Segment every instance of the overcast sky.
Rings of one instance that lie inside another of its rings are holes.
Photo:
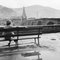
[[[60,11],[60,0],[0,0],[0,5],[6,6],[10,8],[19,8],[25,6],[25,7],[28,6],[35,5],[39,5],[51,7],[57,9],[59,9]]]

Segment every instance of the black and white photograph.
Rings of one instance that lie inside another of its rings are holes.
[[[0,60],[60,60],[60,0],[0,0]]]

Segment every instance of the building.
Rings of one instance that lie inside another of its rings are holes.
[[[23,7],[22,17],[22,21],[28,20],[27,19],[26,12],[25,11],[25,7]]]

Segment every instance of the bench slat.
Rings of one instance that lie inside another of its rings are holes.
[[[19,38],[19,40],[23,40],[32,39],[37,39],[39,37],[31,37],[29,38]],[[0,42],[4,41],[8,41],[10,40],[1,39]],[[12,41],[14,40],[18,40],[16,39],[12,39]],[[39,38],[41,38],[40,36]]]

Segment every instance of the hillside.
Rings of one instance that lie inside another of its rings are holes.
[[[37,18],[60,18],[60,10],[58,10],[48,7],[46,7],[38,5],[34,5],[26,7],[25,8],[26,14],[28,18],[34,17]],[[8,8],[4,6],[1,6],[0,4],[0,18],[8,18],[17,17],[17,16],[21,17],[23,10],[23,8],[15,8],[11,9],[13,8]]]
[[[14,10],[10,8],[8,8],[4,6],[1,6],[0,4],[0,18],[4,18],[2,19],[6,18],[10,18],[10,17],[15,15],[13,14],[16,14]]]
[[[25,8],[26,14],[28,18],[32,17],[39,18],[57,18],[55,17],[60,18],[60,10],[58,10],[48,7],[46,7],[38,5],[32,5],[34,6],[29,6]],[[20,17],[22,14],[22,10],[24,9],[20,8],[15,9],[13,10],[16,11]]]

